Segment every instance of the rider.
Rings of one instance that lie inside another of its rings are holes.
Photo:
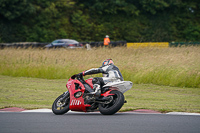
[[[101,73],[103,74],[103,77],[96,77],[92,79],[93,86],[94,92],[89,92],[92,94],[94,94],[94,96],[99,97],[100,97],[101,93],[101,87],[109,82],[123,81],[123,79],[122,75],[117,66],[115,66],[113,61],[111,60],[113,59],[107,59],[103,61],[102,66],[98,68],[94,68],[84,71],[82,71],[84,72],[77,74],[82,76],[94,74]]]

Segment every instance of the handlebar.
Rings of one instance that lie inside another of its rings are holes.
[[[72,76],[71,75],[71,79],[75,79],[76,78],[76,74]]]
[[[83,76],[81,75],[76,74],[74,75],[70,78],[75,79],[75,78],[78,79],[80,81],[84,81]]]

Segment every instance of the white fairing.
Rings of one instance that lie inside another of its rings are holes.
[[[109,87],[117,89],[123,93],[124,93],[130,89],[132,88],[133,84],[131,81],[121,81],[117,82],[110,82],[103,86],[104,87]]]

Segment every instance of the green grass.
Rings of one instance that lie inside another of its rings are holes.
[[[9,107],[19,107],[28,109],[37,108],[50,108],[55,98],[66,90],[65,84],[70,76],[88,69],[101,66],[102,61],[108,58],[112,58],[117,66],[118,66],[125,80],[134,82],[133,88],[124,94],[128,102],[128,103],[123,106],[122,110],[147,109],[157,110],[163,112],[173,111],[196,112],[200,112],[200,47],[189,47],[167,48],[153,48],[131,49],[116,47],[118,48],[107,49],[101,48],[93,49],[88,51],[84,49],[55,49],[51,50],[29,49],[6,49],[0,50],[0,108]],[[100,74],[94,76],[101,76]]]
[[[16,77],[4,76],[0,75],[0,108],[11,107],[18,107],[27,109],[44,108],[51,108],[52,104],[56,98],[58,96],[67,90],[65,86],[68,79],[46,79],[36,78]],[[163,112],[175,111],[188,112],[200,112],[200,88],[184,88],[176,87],[162,86],[150,84],[134,84],[131,90],[127,91],[125,95],[127,102],[120,111],[124,111],[138,109],[150,109]]]
[[[29,77],[49,79],[63,79],[68,78],[72,75],[83,71],[91,68],[100,67],[103,60],[108,58],[112,58],[117,66],[118,66],[123,75],[125,80],[131,81],[137,84],[153,84],[169,86],[182,87],[192,87],[200,88],[200,47],[189,47],[167,48],[152,48],[130,49],[122,47],[119,47],[110,49],[101,48],[89,50],[83,49],[54,49],[50,50],[30,49],[6,49],[0,50],[0,75],[4,75],[18,77]]]
[[[28,78],[18,77],[18,78],[6,76],[0,76],[0,85],[1,83],[0,90],[0,108],[11,107],[19,107],[28,109],[39,108],[51,108],[51,105],[57,96],[61,94],[66,91],[65,84],[68,80],[51,80],[32,78]]]
[[[150,109],[159,111],[164,112],[174,111],[193,112],[200,112],[200,90],[197,88],[181,88],[177,87],[161,86],[149,84],[134,84],[134,85],[131,91],[128,91],[125,95],[128,102],[124,107],[126,109]]]

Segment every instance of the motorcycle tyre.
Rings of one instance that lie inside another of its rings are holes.
[[[65,107],[61,110],[57,110],[56,107],[58,105],[56,105],[59,99],[63,97],[63,94],[61,95],[58,97],[57,97],[52,106],[52,110],[54,114],[59,115],[61,115],[66,113],[70,110],[69,109],[70,102],[69,101],[67,105],[65,105]]]
[[[106,115],[113,115],[114,114],[121,109],[121,108],[124,104],[124,96],[122,92],[115,90],[110,92],[112,93],[110,94],[114,94],[118,97],[117,98],[116,102],[112,106],[108,108],[104,108],[103,105],[104,104],[99,104],[99,110],[101,114]]]

